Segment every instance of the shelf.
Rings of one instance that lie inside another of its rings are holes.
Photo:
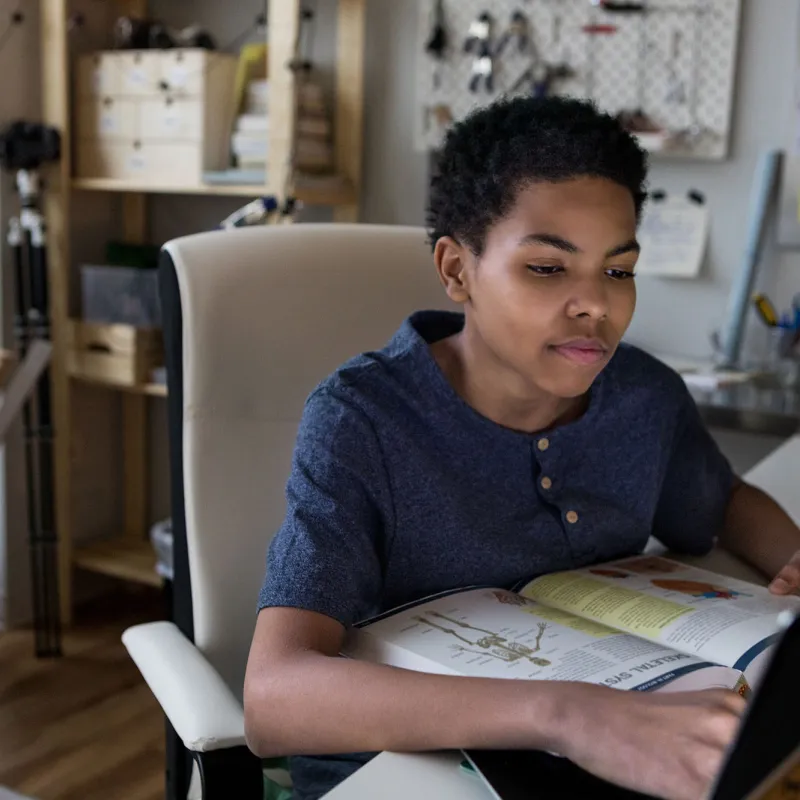
[[[76,380],[89,384],[102,387],[107,389],[137,394],[143,394],[147,396],[159,398],[166,398],[168,394],[167,386],[162,384],[136,384],[130,385],[117,383],[109,381],[103,381],[92,377],[88,377],[79,372],[69,371],[69,377]]]
[[[17,366],[17,359],[16,354],[10,351],[0,349],[0,387],[4,387],[11,377]]]
[[[162,578],[155,572],[156,556],[149,541],[137,541],[121,536],[113,539],[100,541],[76,547],[73,556],[73,562],[75,566],[85,570],[137,583],[158,587],[162,587]]]
[[[124,180],[100,178],[76,178],[71,182],[74,189],[86,191],[123,192],[134,193],[196,194],[257,197],[269,193],[267,186],[249,185],[203,185],[191,186],[185,185],[175,186],[140,183]]]
[[[117,192],[152,194],[190,194],[212,196],[236,196],[253,198],[275,194],[275,190],[268,186],[234,184],[230,185],[210,185],[202,184],[194,186],[183,185],[175,186],[133,182],[126,180],[98,178],[74,178],[71,185],[75,190],[88,191]],[[352,183],[339,176],[302,175],[297,178],[295,186],[295,194],[298,200],[308,205],[328,205],[333,206],[354,204],[358,200]]]

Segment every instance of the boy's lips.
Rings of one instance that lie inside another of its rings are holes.
[[[610,348],[603,342],[597,339],[578,339],[559,344],[550,346],[557,353],[568,360],[576,364],[588,366],[596,364],[604,360],[608,355]]]

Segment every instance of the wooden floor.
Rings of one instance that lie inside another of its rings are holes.
[[[129,625],[162,617],[161,596],[155,591],[143,590],[99,602],[77,614],[75,626],[64,636],[65,657],[55,660],[35,660],[31,634],[22,630],[0,635],[0,785],[39,800],[164,800],[164,726],[162,713],[121,644],[120,633]]]

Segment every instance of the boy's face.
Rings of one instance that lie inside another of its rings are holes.
[[[521,190],[511,211],[488,230],[483,254],[478,258],[467,248],[447,238],[437,245],[436,261],[451,299],[466,305],[468,324],[494,359],[516,374],[525,384],[564,399],[583,395],[614,353],[630,323],[635,308],[636,292],[632,276],[639,252],[636,242],[636,218],[634,200],[627,189],[607,179],[586,177],[559,183],[537,183]]]

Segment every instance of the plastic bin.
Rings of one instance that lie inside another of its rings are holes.
[[[84,265],[81,269],[83,319],[88,322],[99,323],[124,324],[145,328],[161,326],[161,311],[159,298],[157,270],[125,267]]]

